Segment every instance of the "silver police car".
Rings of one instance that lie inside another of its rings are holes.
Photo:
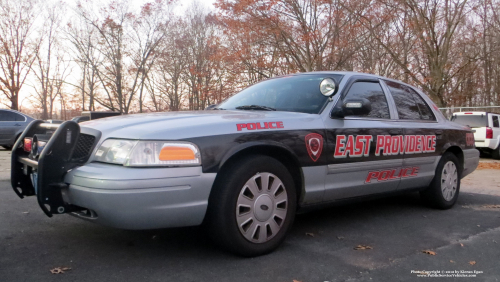
[[[245,256],[255,256],[271,252],[283,241],[293,222],[296,212],[349,200],[409,191],[419,191],[423,200],[433,208],[450,209],[458,199],[461,179],[476,169],[479,158],[471,129],[447,120],[428,97],[415,87],[395,80],[368,74],[345,72],[315,72],[289,75],[266,80],[249,87],[207,111],[136,114],[89,121],[80,125],[69,120],[61,125],[33,121],[15,145],[12,155],[12,186],[19,197],[36,196],[42,210],[49,216],[66,213],[93,222],[124,229],[148,229],[199,225],[203,222],[214,241],[227,250]]]

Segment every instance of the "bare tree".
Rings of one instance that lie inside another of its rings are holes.
[[[19,93],[27,78],[32,66],[38,52],[40,38],[36,32],[34,25],[37,19],[39,13],[37,0],[18,0],[14,1],[6,0],[0,0],[0,90],[5,96],[9,100],[11,109],[17,110],[19,106]]]

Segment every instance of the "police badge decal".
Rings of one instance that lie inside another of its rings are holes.
[[[323,137],[319,134],[315,133],[311,133],[305,136],[305,140],[307,151],[311,159],[315,162],[318,160],[321,155],[323,147]]]

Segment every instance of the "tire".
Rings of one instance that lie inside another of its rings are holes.
[[[492,158],[495,159],[500,159],[500,145],[494,150],[492,150]]]
[[[445,152],[437,166],[434,178],[428,188],[420,193],[423,200],[429,205],[434,208],[441,209],[450,209],[456,202],[458,198],[460,187],[460,182],[462,169],[458,159],[452,152]]]
[[[229,169],[223,171],[221,176],[217,179],[210,196],[206,224],[212,240],[224,249],[235,254],[247,257],[251,257],[266,254],[276,249],[283,241],[294,220],[297,203],[297,199],[295,187],[292,177],[286,167],[280,162],[272,157],[261,155],[254,155],[245,157],[228,165]]]

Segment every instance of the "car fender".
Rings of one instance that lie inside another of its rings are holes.
[[[276,148],[286,150],[298,165],[299,161],[297,156],[292,149],[282,143],[269,140],[264,141],[253,141],[244,143],[233,147],[225,153],[221,160],[219,164],[219,169],[223,168],[222,167],[229,159],[243,151],[252,148],[270,148],[268,149]]]

